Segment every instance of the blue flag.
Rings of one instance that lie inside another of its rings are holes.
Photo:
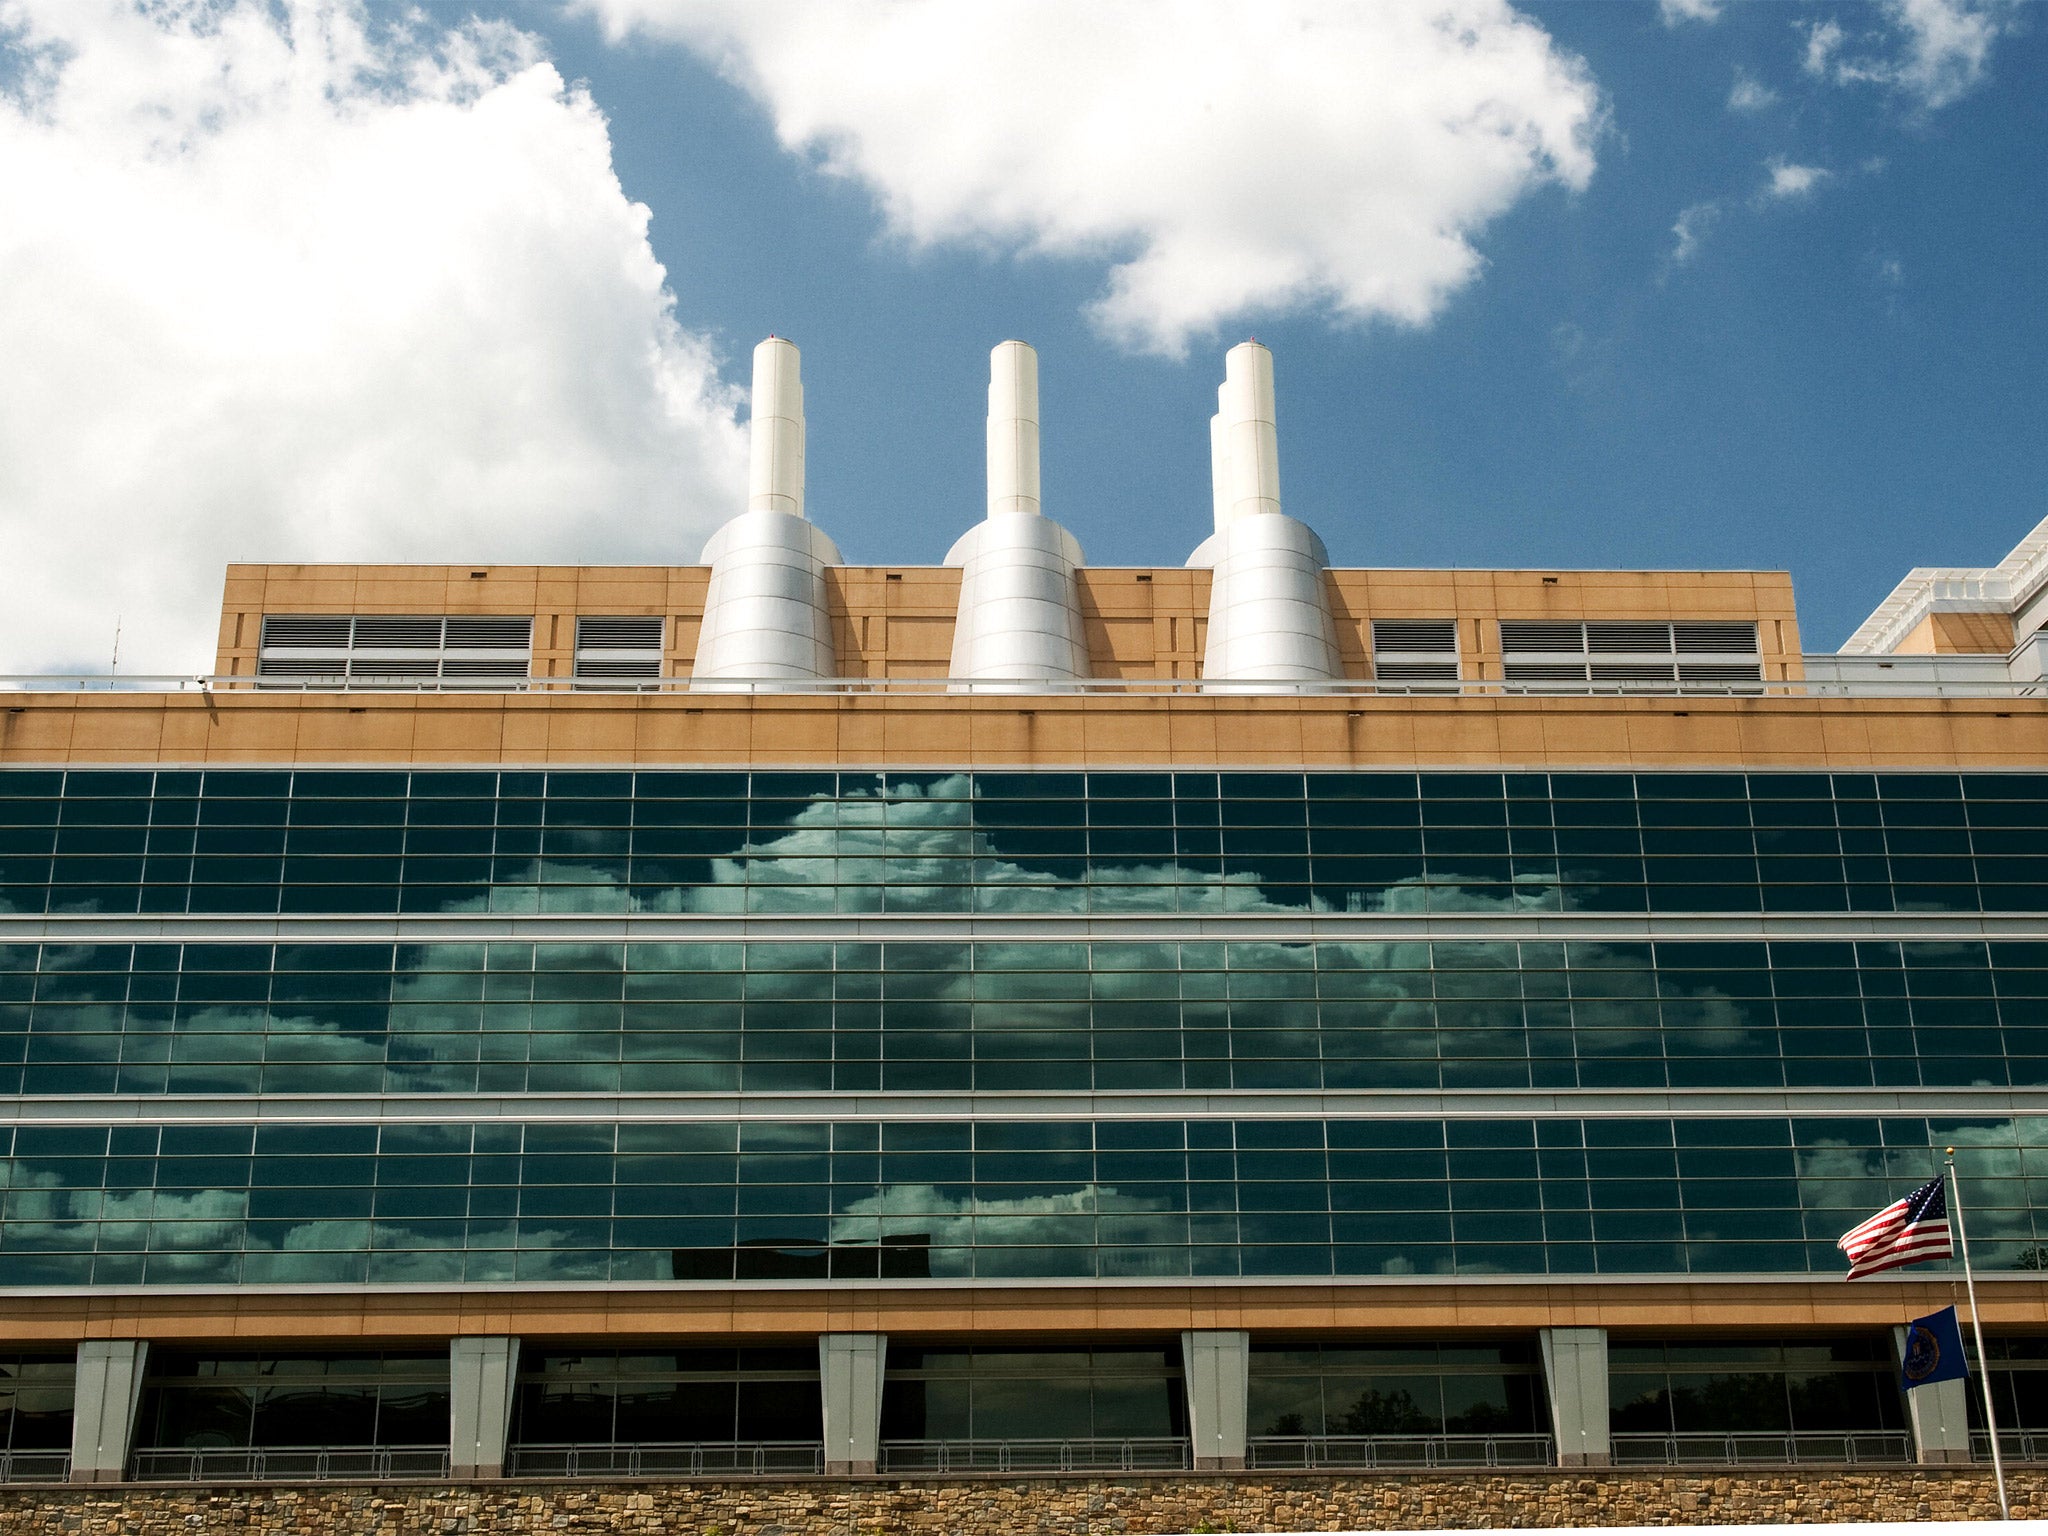
[[[1965,1358],[1956,1309],[1952,1306],[1913,1321],[1907,1325],[1902,1368],[1902,1384],[1907,1390],[1944,1381],[1963,1379],[1969,1374]]]

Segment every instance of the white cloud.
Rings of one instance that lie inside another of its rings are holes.
[[[1689,206],[1680,212],[1672,228],[1674,243],[1668,260],[1674,265],[1685,265],[1695,258],[1707,232],[1720,216],[1722,207],[1716,202],[1709,201]]]
[[[1807,197],[1821,183],[1830,178],[1833,173],[1826,168],[1789,162],[1780,157],[1767,162],[1768,178],[1763,190],[1763,196],[1772,201]]]
[[[1928,111],[1950,105],[1978,86],[1987,75],[1993,46],[2000,37],[2021,25],[2021,0],[1886,0],[1878,9],[1879,25],[1853,42],[1837,20],[1808,25],[1804,62],[1806,73],[1839,84],[1877,84],[1892,89]]]
[[[1711,23],[1720,20],[1726,0],[1659,0],[1659,13],[1666,27],[1674,27],[1689,21]]]
[[[0,630],[0,669],[106,665],[119,613],[124,671],[209,665],[222,565],[230,559],[688,559],[743,483],[741,435],[703,343],[679,329],[647,236],[648,213],[622,193],[601,114],[510,27],[372,26],[349,0],[0,0],[0,81],[1,160],[8,184],[0,246],[0,518],[15,582]]]
[[[1176,355],[1192,337],[1233,318],[1315,308],[1342,319],[1425,323],[1480,270],[1476,233],[1538,185],[1585,186],[1593,171],[1600,97],[1583,64],[1503,0],[1360,6],[1341,0],[1173,0],[986,0],[969,6],[946,0],[570,0],[599,16],[618,40],[637,32],[678,41],[706,55],[767,106],[782,144],[874,189],[890,229],[916,246],[958,241],[1111,264],[1107,287],[1092,315],[1105,331],[1129,346]]]
[[[1776,92],[1745,70],[1737,67],[1727,102],[1728,110],[1738,112],[1752,112],[1764,110],[1777,103],[1779,98]]]

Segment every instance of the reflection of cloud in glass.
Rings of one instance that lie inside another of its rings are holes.
[[[978,1194],[949,1194],[930,1184],[890,1184],[875,1194],[851,1202],[831,1222],[830,1241],[867,1243],[892,1237],[928,1237],[933,1274],[967,1274],[972,1266],[968,1250],[977,1247],[1093,1246],[1097,1242],[1096,1216],[1115,1215],[1117,1243],[1141,1246],[1184,1246],[1189,1238],[1186,1216],[1169,1210],[1163,1198],[1122,1196],[1115,1187],[1090,1183],[1050,1194],[1004,1198]]]

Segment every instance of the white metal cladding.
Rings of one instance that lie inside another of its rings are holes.
[[[824,573],[827,566],[843,563],[836,545],[804,517],[804,417],[798,348],[786,341],[772,337],[755,348],[749,509],[722,526],[706,545],[701,559],[712,567],[692,679],[700,684],[717,680],[809,680],[836,676],[837,666]]]
[[[1756,623],[1735,621],[1555,621],[1503,620],[1498,622],[1506,682],[1537,685],[1699,683],[1760,681],[1762,676]]]
[[[836,545],[820,530],[799,515],[761,509],[733,518],[708,541],[703,558],[712,568],[692,680],[743,679],[821,679],[838,675],[824,573],[828,566],[843,563]]]
[[[658,678],[661,674],[665,620],[658,616],[578,616],[576,623],[575,650],[575,675],[582,678]]]
[[[1217,530],[1189,557],[1188,566],[1213,570],[1204,671],[1205,686],[1335,680],[1343,677],[1325,576],[1328,552],[1313,531],[1280,511],[1275,398],[1270,351],[1253,341],[1231,348],[1211,425],[1213,511]]]
[[[1027,344],[1008,340],[992,350],[987,431],[987,517],[960,539],[946,555],[945,564],[963,569],[949,673],[953,678],[1023,681],[1069,681],[1088,676],[1088,656],[1075,572],[1085,561],[1080,545],[1068,531],[1040,514],[1039,424],[1036,353]]]
[[[1326,583],[1327,552],[1318,536],[1304,524],[1280,513],[1240,518],[1201,544],[1187,564],[1214,570],[1204,668],[1205,687],[1217,684],[1333,680],[1343,677]]]
[[[431,679],[522,681],[530,671],[532,620],[530,616],[455,615],[451,616],[266,614],[262,618],[256,676],[281,679],[347,679],[361,683]]]
[[[1460,674],[1456,622],[1454,618],[1372,620],[1373,677],[1380,682],[1415,682],[1456,681]]]

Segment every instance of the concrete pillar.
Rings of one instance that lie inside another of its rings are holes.
[[[116,1482],[125,1479],[140,1401],[149,1345],[142,1340],[85,1340],[77,1346],[73,1432],[70,1481],[84,1483]]]
[[[1959,1379],[1913,1388],[1904,1393],[1916,1460],[1921,1465],[1967,1463],[1972,1459],[1968,1410],[1969,1394],[1974,1385],[1968,1379]],[[1902,1361],[1906,1340],[1906,1328],[1899,1326],[1893,1329],[1895,1361]]]
[[[1242,1470],[1246,1461],[1249,1333],[1241,1330],[1190,1330],[1181,1334],[1189,1429],[1195,1470]]]
[[[1560,1466],[1605,1466],[1611,1463],[1607,1337],[1602,1328],[1553,1328],[1540,1331],[1541,1353],[1552,1423]]]
[[[870,1475],[877,1471],[881,1409],[886,1356],[886,1335],[875,1333],[838,1333],[819,1336],[825,1473],[833,1476]]]
[[[453,1338],[450,1349],[451,1420],[450,1424],[451,1476],[459,1481],[504,1477],[520,1347],[518,1337],[473,1336]]]

